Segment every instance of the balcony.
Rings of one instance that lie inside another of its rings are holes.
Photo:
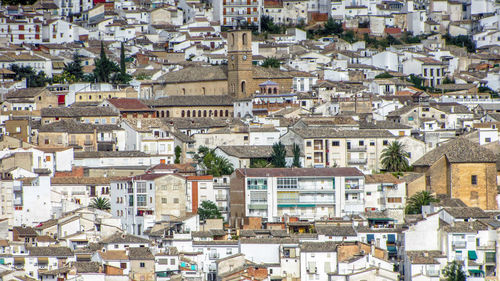
[[[348,147],[347,150],[349,152],[366,152],[367,150],[367,146],[350,146],[352,147]]]
[[[495,248],[495,242],[493,241],[488,241],[487,243],[479,245],[480,246],[476,246],[477,250],[494,250]]]
[[[216,201],[226,201],[228,200],[228,196],[226,195],[217,195],[216,197]]]
[[[462,249],[466,248],[466,241],[453,241],[452,244],[453,249]]]
[[[364,159],[350,159],[346,162],[349,162],[347,163],[351,165],[355,165],[366,164],[367,163],[367,159],[366,158]]]
[[[218,206],[218,210],[222,212],[228,212],[229,211],[227,206],[220,206],[219,208]]]
[[[348,189],[346,186],[345,191],[347,193],[360,193],[364,191],[358,187],[360,186],[355,186],[351,185]]]
[[[15,198],[13,201],[13,204],[16,205],[22,205],[22,198],[18,197],[19,198]]]
[[[440,274],[439,270],[433,269],[428,269],[427,272],[427,276],[432,277],[439,277],[440,275]]]
[[[250,209],[259,210],[267,210],[268,206],[267,207],[267,203],[252,203],[248,205],[249,210]]]

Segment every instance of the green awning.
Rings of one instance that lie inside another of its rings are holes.
[[[484,271],[476,269],[470,269],[468,270],[470,274],[483,274],[484,276]]]
[[[471,250],[469,251],[468,252],[468,256],[469,260],[475,260],[477,259],[477,255],[475,251]]]
[[[387,246],[387,251],[392,253],[397,252],[397,248],[394,246]]]

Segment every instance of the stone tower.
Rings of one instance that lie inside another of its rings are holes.
[[[234,30],[228,32],[228,36],[227,40],[228,44],[228,90],[229,94],[237,99],[244,99],[252,96],[253,92],[250,90],[254,88],[253,81],[252,51],[251,36],[251,32],[246,30]]]

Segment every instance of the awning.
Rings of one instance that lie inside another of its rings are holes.
[[[475,260],[477,259],[477,255],[475,251],[471,250],[469,251],[468,252],[468,258],[471,260]]]
[[[48,263],[48,257],[39,257],[37,258],[38,262],[39,263]]]
[[[484,271],[476,269],[470,269],[468,270],[470,274],[483,274],[484,276]]]
[[[393,234],[389,234],[387,240],[387,242],[394,243],[395,243],[395,235]]]
[[[371,243],[372,240],[374,240],[374,234],[367,234],[367,242],[370,243]]]
[[[394,246],[387,246],[387,248],[388,252],[395,253],[397,253],[397,248]]]
[[[24,264],[25,262],[25,258],[23,257],[14,257],[14,263],[18,264],[22,264],[20,263]]]

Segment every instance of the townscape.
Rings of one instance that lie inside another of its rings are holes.
[[[500,0],[1,0],[0,13],[0,281],[99,281],[236,280],[423,281],[500,280],[500,133]]]

